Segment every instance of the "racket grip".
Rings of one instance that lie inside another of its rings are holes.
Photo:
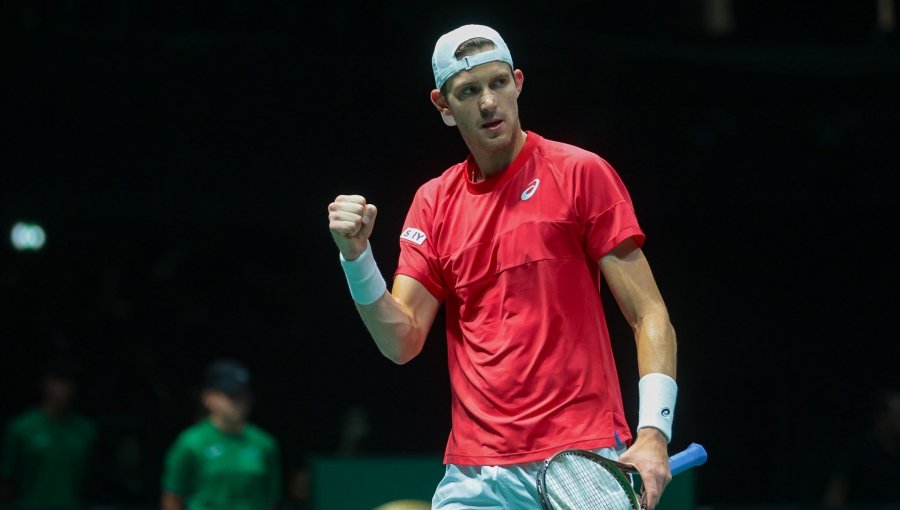
[[[705,463],[707,459],[707,453],[702,445],[695,443],[691,443],[686,449],[670,457],[669,461],[671,473],[673,477],[687,470]]]

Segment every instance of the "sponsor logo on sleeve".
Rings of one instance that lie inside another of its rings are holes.
[[[407,228],[400,236],[401,240],[404,240],[416,244],[420,246],[424,243],[427,237],[424,232],[415,228]]]

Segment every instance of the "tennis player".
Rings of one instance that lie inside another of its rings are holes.
[[[671,476],[667,458],[676,398],[676,339],[665,305],[641,247],[644,239],[627,190],[610,164],[596,154],[521,129],[517,100],[523,89],[524,73],[515,67],[507,45],[495,29],[467,24],[438,38],[431,61],[436,85],[429,97],[447,125],[456,127],[471,152],[468,157],[418,188],[400,235],[400,258],[390,293],[368,243],[378,210],[359,195],[340,195],[328,206],[330,226],[357,310],[383,355],[401,365],[419,354],[439,307],[444,303],[452,395],[452,427],[445,453],[446,474],[433,496],[434,509],[495,508],[539,508],[535,477],[542,460],[565,448],[589,449],[636,466],[644,480],[644,507],[653,510]],[[601,274],[634,332],[637,346],[640,404],[635,436],[626,421],[599,288]]]

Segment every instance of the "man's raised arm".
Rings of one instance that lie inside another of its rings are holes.
[[[372,232],[378,209],[359,195],[340,195],[328,206],[329,228],[340,252],[341,263],[346,275],[351,294],[362,319],[381,352],[395,363],[404,364],[420,353],[440,304],[424,286],[415,279],[402,275],[395,279],[392,292],[387,292],[386,284],[376,263],[368,240]]]

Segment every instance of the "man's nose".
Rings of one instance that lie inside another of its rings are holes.
[[[487,113],[491,113],[495,110],[497,105],[496,97],[492,92],[487,92],[482,95],[480,103],[480,107],[483,112]]]

